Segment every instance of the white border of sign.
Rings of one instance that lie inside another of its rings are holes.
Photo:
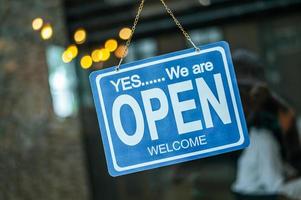
[[[96,78],[96,84],[98,91],[101,108],[103,113],[104,121],[106,129],[113,165],[116,171],[120,172],[124,171],[143,167],[151,165],[180,159],[194,156],[202,154],[221,150],[233,147],[238,146],[244,143],[244,137],[242,129],[241,121],[239,115],[236,101],[228,65],[224,49],[221,47],[214,47],[203,50],[199,53],[193,52],[162,59],[151,62],[138,65],[131,67],[120,69],[119,72],[113,71],[98,75]],[[240,138],[237,142],[221,146],[203,150],[175,156],[147,162],[142,163],[128,166],[126,167],[122,167],[118,166],[116,159],[110,131],[106,112],[103,100],[102,92],[100,86],[99,82],[101,78],[114,74],[134,70],[152,65],[159,64],[165,62],[197,55],[204,53],[212,52],[213,51],[217,51],[221,53],[225,68],[226,75],[229,87],[231,97],[234,109],[235,116],[237,121]]]

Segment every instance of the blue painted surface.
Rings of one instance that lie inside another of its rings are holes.
[[[187,161],[215,155],[248,147],[249,142],[247,130],[229,48],[227,42],[219,42],[200,47],[201,52],[196,52],[193,48],[122,65],[117,73],[114,67],[92,72],[90,76],[90,81],[97,113],[109,173],[113,176],[117,176]],[[167,102],[167,111],[154,121],[157,132],[157,138],[151,137],[149,125],[147,119],[152,113],[146,113],[143,101],[142,93],[150,91],[150,95],[155,94],[159,90],[164,93],[162,99],[145,97],[150,103],[152,112],[166,110],[161,106],[165,98]],[[208,102],[212,123],[212,127],[207,127],[205,121],[204,105],[201,104],[200,97],[208,97],[207,93],[197,90],[201,79],[210,90],[218,103],[224,102],[226,106],[221,109],[213,106],[212,102]],[[176,109],[182,109],[180,116],[184,124],[196,121],[200,123],[202,128],[189,132],[179,133],[179,125],[174,118]],[[172,106],[170,94],[171,87],[179,83],[188,83],[192,88],[182,88],[183,91],[176,91],[179,103],[191,102],[187,109],[176,105]],[[116,116],[120,116],[120,123],[123,130],[130,138],[136,138],[132,144],[123,141],[116,128],[117,120]],[[142,118],[140,121],[134,113],[133,107],[127,103],[125,96],[129,97],[135,101]],[[186,67],[187,72],[177,78],[169,78],[168,73],[173,67],[175,71]],[[219,95],[217,85],[219,79],[226,99],[222,99]],[[204,73],[194,73],[194,65],[203,65]],[[121,108],[113,115],[113,107],[117,108],[116,99],[121,99]],[[143,127],[143,131],[135,136],[137,127]],[[229,118],[221,118],[222,113],[226,113]],[[207,62],[208,70],[204,67]],[[124,85],[122,90],[122,79]],[[118,83],[118,87],[113,85]],[[195,106],[191,106],[192,101]]]

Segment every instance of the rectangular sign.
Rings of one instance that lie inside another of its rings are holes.
[[[201,158],[241,149],[248,146],[249,142],[247,130],[228,44],[224,42],[219,42],[201,47],[199,53],[193,49],[189,49],[155,57],[127,64],[121,65],[119,72],[113,67],[93,72],[90,76],[90,80],[109,172],[113,176],[117,176]]]

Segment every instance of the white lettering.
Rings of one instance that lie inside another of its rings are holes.
[[[148,124],[151,138],[152,140],[156,140],[158,139],[158,135],[157,131],[156,124],[155,122],[162,119],[166,117],[168,113],[168,102],[165,94],[162,89],[157,88],[153,88],[145,91],[142,91],[141,94]],[[158,99],[160,103],[160,108],[157,110],[153,110],[152,107],[151,103],[151,99]]]
[[[124,90],[132,89],[130,79],[130,77],[125,77],[121,79],[123,91]]]
[[[131,76],[131,81],[133,82],[132,85],[134,88],[137,88],[141,86],[140,76],[138,75],[135,75]]]
[[[220,118],[224,124],[232,123],[231,122],[231,120],[228,107],[226,98],[222,81],[221,74],[219,73],[214,75],[214,79],[215,81],[218,98],[219,99],[216,98],[207,84],[203,78],[197,78],[196,81],[197,88],[199,95],[200,100],[204,118],[206,126],[206,128],[210,128],[213,127],[212,117],[210,112],[209,103],[210,103],[212,107]]]
[[[204,73],[206,71],[212,71],[214,67],[212,62],[204,62],[206,63],[197,64],[193,65],[192,70],[193,70],[193,74],[197,74]]]
[[[193,122],[186,122],[185,124],[183,117],[182,112],[194,109],[196,108],[195,100],[193,99],[179,102],[178,93],[191,90],[193,89],[191,81],[185,81],[183,82],[177,83],[169,85],[168,87],[172,104],[173,109],[176,123],[179,134],[183,134],[194,131],[201,130],[202,128],[201,120],[191,121]]]
[[[181,77],[180,76],[180,66],[177,66],[176,70],[174,67],[172,67],[170,68],[170,72],[168,68],[165,69],[168,76],[171,81],[174,77],[175,76],[177,78]]]
[[[147,147],[148,150],[151,156],[153,156],[153,154],[157,155],[158,153],[158,145],[154,146],[151,146],[151,148]]]
[[[119,92],[119,87],[120,79],[118,79],[116,83],[114,81],[110,81],[110,82],[115,88],[116,92]]]
[[[178,151],[182,149],[194,148],[202,145],[206,145],[207,143],[206,139],[206,135],[202,135],[191,138],[180,140],[176,140],[170,143],[163,143],[156,145],[147,147],[147,149],[150,155],[152,156],[156,155],[169,153],[174,151]]]
[[[117,97],[113,103],[112,114],[115,129],[118,136],[123,143],[129,145],[129,146],[133,146],[139,143],[141,140],[143,136],[144,132],[144,124],[143,115],[138,103],[137,102],[134,98],[128,95],[121,95]],[[129,105],[133,111],[135,117],[136,127],[135,133],[131,135],[127,134],[123,128],[120,116],[120,112],[123,105]]]

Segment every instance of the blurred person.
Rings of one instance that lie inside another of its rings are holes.
[[[267,86],[264,76],[264,67],[256,55],[245,50],[239,50],[233,54],[233,60],[239,86],[246,119],[248,126],[250,138],[250,146],[242,152],[238,161],[237,177],[235,182],[232,187],[233,192],[238,200],[265,199],[280,199],[284,197],[291,199],[301,199],[301,150],[299,137],[296,124],[296,119],[294,111],[279,97],[272,93]]]

